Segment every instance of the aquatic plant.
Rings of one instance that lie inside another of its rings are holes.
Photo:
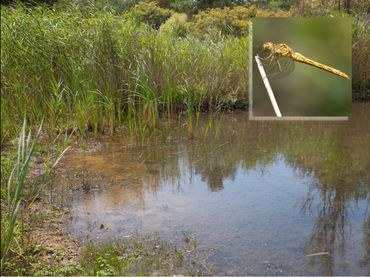
[[[18,223],[17,219],[19,211],[22,209],[21,205],[24,198],[24,190],[29,172],[31,161],[34,155],[40,137],[43,124],[40,124],[33,139],[31,135],[31,129],[27,135],[26,128],[26,118],[25,116],[18,141],[18,146],[14,162],[9,157],[6,166],[9,170],[9,176],[5,178],[2,171],[2,184],[1,189],[4,189],[3,182],[3,176],[6,180],[6,191],[4,191],[5,196],[4,200],[5,204],[2,206],[1,223],[1,272],[3,272],[4,263],[13,240]],[[55,168],[69,147],[65,147],[61,152],[59,152],[53,164],[49,164],[50,160],[45,160],[45,179],[49,176],[51,170]],[[30,187],[30,191],[35,191],[35,188]]]
[[[9,210],[7,214],[7,226],[2,226],[1,249],[1,269],[3,268],[3,264],[13,238],[14,232],[16,225],[17,217],[20,207],[22,193],[25,183],[26,177],[28,173],[31,158],[33,154],[41,132],[42,124],[40,126],[33,141],[31,143],[31,131],[26,135],[26,119],[24,119],[22,128],[20,134],[16,161],[10,174],[7,184],[7,205]]]

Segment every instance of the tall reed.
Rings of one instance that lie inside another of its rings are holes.
[[[66,128],[76,128],[82,136],[89,130],[106,133],[113,133],[116,125],[125,122],[129,129],[147,125],[148,130],[155,128],[159,117],[166,117],[170,119],[178,112],[185,111],[195,114],[198,110],[209,111],[232,107],[239,104],[245,105],[247,100],[248,60],[248,41],[247,37],[237,38],[220,37],[217,41],[199,39],[190,34],[181,38],[170,32],[159,32],[144,24],[135,22],[128,18],[115,15],[109,11],[95,11],[88,13],[67,7],[63,10],[39,6],[32,9],[20,5],[13,7],[1,7],[1,65],[2,69],[1,86],[2,144],[16,134],[17,127],[22,121],[21,115],[27,113],[29,121],[33,123],[45,118],[46,130],[53,132]],[[144,122],[130,122],[133,120],[144,120]]]

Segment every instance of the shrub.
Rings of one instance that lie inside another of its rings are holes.
[[[290,12],[279,9],[273,10],[257,9],[256,13],[256,17],[288,17],[290,16]]]
[[[193,0],[176,0],[172,2],[171,7],[173,9],[181,13],[185,13],[189,15],[190,15],[194,14],[197,10],[198,6],[198,2]]]
[[[244,35],[248,33],[248,27],[250,19],[256,15],[256,10],[255,6],[239,6],[232,9],[227,7],[222,9],[220,8],[209,9],[209,10],[199,12],[194,18],[189,27],[196,33],[201,36],[205,34],[216,35],[218,34],[223,35],[232,35],[239,36]]]
[[[328,5],[322,5],[322,3],[318,1],[311,1],[303,0],[291,8],[291,12],[293,16],[301,16],[305,17],[314,16],[326,16],[331,15],[332,8]]]
[[[148,24],[154,28],[157,29],[169,18],[170,18],[173,13],[171,10],[159,7],[157,3],[153,1],[142,1],[135,5],[134,8],[126,15],[131,16],[141,22],[144,22]]]
[[[160,30],[161,33],[165,32],[175,36],[183,36],[187,33],[187,29],[186,24],[188,18],[186,14],[182,13],[175,13],[163,24],[161,25]]]
[[[199,12],[189,24],[190,29],[199,36],[210,35],[210,36],[219,37],[219,35],[228,35],[239,36],[248,35],[250,19],[256,16],[266,17],[279,16],[279,17],[288,16],[289,12],[279,10],[273,11],[257,9],[253,4],[249,6],[236,6],[233,8],[226,7],[222,9],[218,8],[211,9]]]

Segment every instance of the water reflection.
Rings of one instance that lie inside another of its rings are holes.
[[[215,126],[211,126],[209,117],[200,118],[194,131],[193,139],[187,139],[186,128],[179,127],[170,129],[164,142],[128,149],[118,139],[100,152],[91,154],[71,153],[64,162],[67,172],[73,170],[84,174],[83,182],[89,189],[88,193],[73,194],[72,205],[75,220],[70,228],[76,235],[88,233],[90,237],[109,238],[126,234],[138,229],[143,232],[157,232],[171,240],[176,240],[182,232],[191,232],[196,236],[200,245],[214,249],[214,254],[210,259],[218,274],[319,274],[323,275],[354,274],[369,275],[369,214],[368,210],[370,181],[370,127],[367,120],[370,116],[370,104],[355,104],[350,122],[248,122],[246,113],[235,113],[211,119]],[[73,178],[68,182],[73,187],[82,182],[80,178]],[[325,252],[330,254],[308,257],[304,255]],[[221,119],[221,127],[217,128],[216,121]],[[101,223],[107,228],[101,230]]]

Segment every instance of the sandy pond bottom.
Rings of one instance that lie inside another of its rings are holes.
[[[349,122],[249,122],[247,113],[235,113],[212,117],[201,117],[194,128],[193,139],[188,138],[186,123],[182,122],[169,128],[161,141],[143,146],[128,146],[118,137],[95,152],[70,152],[63,161],[64,176],[62,182],[67,189],[81,186],[86,189],[74,192],[66,201],[70,207],[73,219],[67,229],[76,237],[84,241],[113,239],[129,235],[136,231],[146,234],[157,233],[164,239],[180,243],[185,234],[195,237],[198,247],[209,250],[208,262],[216,274],[271,275],[369,275],[370,227],[369,203],[370,195],[370,104],[355,104],[353,108],[353,114]],[[319,252],[325,254],[308,256]]]

